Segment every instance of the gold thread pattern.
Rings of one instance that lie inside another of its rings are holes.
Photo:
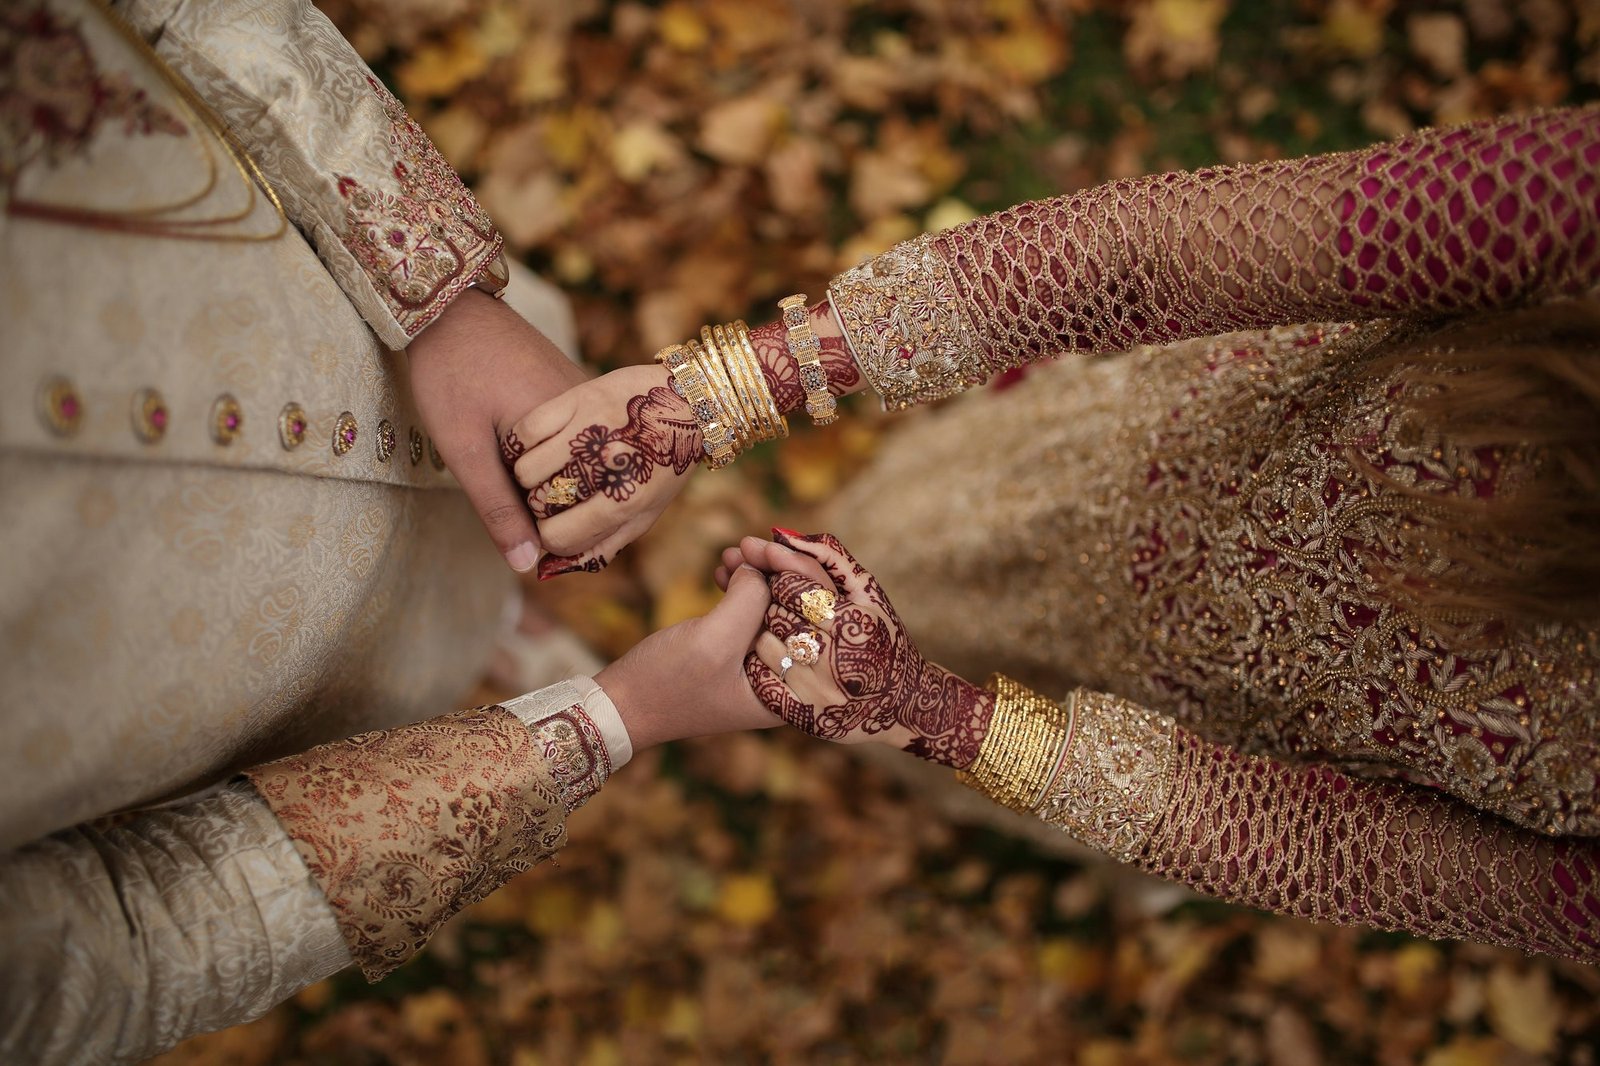
[[[397,446],[397,432],[393,423],[386,418],[380,420],[375,437],[376,452],[378,460],[383,463],[387,463],[392,456]]]

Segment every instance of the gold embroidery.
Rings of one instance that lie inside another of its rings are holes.
[[[309,424],[308,417],[303,407],[299,403],[289,402],[280,412],[278,423],[279,435],[283,448],[288,451],[292,451],[304,442]]]
[[[381,418],[376,435],[376,442],[377,456],[380,462],[387,463],[391,457],[397,445],[397,433],[392,421]]]
[[[63,377],[52,377],[44,381],[40,388],[38,406],[40,416],[46,427],[58,436],[66,437],[75,434],[81,426],[84,406],[81,396],[70,380]]]
[[[415,427],[411,427],[409,435],[409,450],[412,466],[420,465],[424,452],[423,434]]]
[[[356,442],[358,434],[358,425],[353,413],[344,410],[337,418],[332,435],[331,446],[334,454],[341,457],[349,453],[353,448]]]
[[[218,397],[213,405],[211,415],[211,438],[219,445],[229,445],[241,435],[243,424],[243,414],[241,406],[233,396],[225,393]]]
[[[948,267],[933,249],[933,235],[923,235],[908,241],[836,277],[830,286],[830,296],[864,376],[879,394],[887,410],[895,410],[949,396],[986,380],[989,374],[982,351]]]
[[[160,441],[165,435],[169,420],[169,411],[160,392],[152,388],[144,388],[135,393],[131,405],[131,416],[134,433],[144,443],[153,443]]]

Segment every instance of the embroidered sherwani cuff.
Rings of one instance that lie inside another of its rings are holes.
[[[978,340],[948,266],[934,251],[934,235],[923,235],[904,242],[836,277],[829,285],[829,298],[861,371],[889,411],[952,396],[987,380],[993,371]]]
[[[1076,689],[1063,707],[1000,675],[989,686],[996,694],[996,708],[977,760],[962,779],[999,802],[1023,812],[1031,812],[1122,862],[1138,859],[1169,806],[1176,762],[1175,725],[1169,720],[1114,696]]]
[[[632,757],[631,742],[620,717],[610,699],[590,677],[578,677],[511,700],[503,705],[533,732],[551,775],[561,792],[565,808],[570,814],[597,793],[612,773]]]
[[[364,734],[252,769],[246,775],[290,836],[333,911],[351,954],[369,980],[378,980],[419,950],[445,920],[559,849],[566,842],[563,792],[546,761],[540,736],[505,708],[491,705],[396,729]]]
[[[176,7],[147,0],[130,0],[120,10],[221,117],[278,192],[289,218],[304,233],[344,292],[386,346],[401,350],[483,272],[501,252],[502,239],[483,209],[419,127],[326,18],[303,0],[222,0]]]

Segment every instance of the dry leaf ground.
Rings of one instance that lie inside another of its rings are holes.
[[[1594,1062],[1600,1039],[1600,971],[1500,951],[1315,926],[1201,901],[1160,907],[1099,867],[1046,856],[1005,834],[949,823],[894,778],[839,751],[777,733],[685,744],[637,759],[579,814],[559,863],[530,873],[454,922],[419,959],[376,988],[347,975],[310,989],[260,1022],[189,1043],[165,1062],[475,1064],[751,1063],[1410,1064],[1433,1066]],[[1425,124],[1600,98],[1600,6],[1586,0],[1471,0],[1422,4],[1385,0],[676,0],[662,4],[589,0],[323,0],[328,11],[478,189],[518,253],[573,294],[587,355],[604,368],[638,362],[706,320],[767,316],[774,302],[903,237],[1020,200],[1156,170],[1354,147]],[[706,576],[717,548],[826,497],[895,425],[855,403],[847,420],[694,481],[685,500],[611,571],[549,583],[534,594],[604,654],[618,653],[649,629],[702,611],[714,595]]]

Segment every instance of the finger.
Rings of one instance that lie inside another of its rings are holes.
[[[719,565],[715,570],[713,576],[714,582],[719,589],[725,592],[727,591],[730,575],[728,569],[724,566]]]
[[[630,522],[603,540],[592,549],[571,555],[545,555],[538,563],[538,580],[543,581],[565,574],[583,572],[597,572],[605,568],[616,555],[643,531],[637,524]]]
[[[769,572],[786,570],[798,572],[825,586],[833,584],[832,579],[815,559],[778,544],[754,536],[741,539],[740,550],[753,565]]]
[[[815,626],[780,603],[774,601],[767,608],[764,621],[766,629],[781,641],[785,641],[796,632],[819,632]]]
[[[801,700],[779,679],[773,668],[763,661],[756,651],[752,650],[746,656],[744,662],[745,673],[753,691],[766,709],[790,725],[810,733],[814,728],[814,712],[812,707]]]
[[[579,397],[570,389],[534,408],[515,422],[510,429],[522,446],[524,455],[558,436],[564,437],[563,430],[576,418]]]
[[[827,572],[832,580],[845,595],[856,598],[866,591],[870,575],[831,533],[803,535],[790,530],[775,527],[772,532],[778,543],[799,553],[815,559]]]
[[[725,596],[705,618],[709,633],[721,646],[748,648],[761,630],[770,601],[770,594],[764,576],[753,568],[745,566],[735,571],[731,578]]]
[[[730,574],[740,566],[748,561],[738,546],[723,549],[721,555],[721,564]]]
[[[519,573],[531,570],[539,560],[541,541],[533,519],[526,508],[521,491],[507,474],[499,455],[486,448],[443,455],[493,542],[511,567]]]
[[[575,462],[570,438],[576,435],[576,431],[569,433],[563,426],[555,436],[535,444],[527,444],[525,450],[516,461],[513,470],[516,479],[524,488],[533,489]]]
[[[648,529],[654,515],[639,515],[624,519],[625,509],[603,495],[591,494],[584,499],[539,523],[541,541],[547,551],[569,556],[590,553],[615,540],[625,528],[633,533],[614,545],[611,555]]]

